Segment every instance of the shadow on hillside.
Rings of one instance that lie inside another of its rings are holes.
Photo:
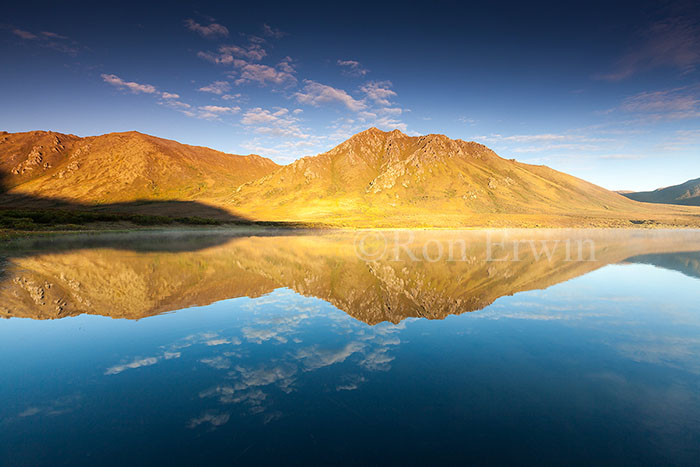
[[[6,174],[0,171],[0,220],[8,225],[0,225],[0,229],[42,231],[55,226],[76,228],[75,232],[59,236],[31,236],[0,243],[0,278],[4,269],[3,264],[13,257],[29,256],[43,252],[53,252],[97,248],[107,248],[141,252],[155,251],[170,252],[196,251],[223,244],[236,237],[247,236],[284,235],[287,228],[296,226],[272,223],[258,223],[244,217],[234,215],[223,209],[194,201],[155,201],[145,200],[97,205],[9,192]],[[81,232],[80,228],[106,222],[120,230],[122,223],[127,229],[130,225],[139,226],[178,226],[178,230],[166,231],[155,231],[105,232],[97,235],[87,232]],[[280,229],[260,230],[225,229],[227,227],[253,227],[257,226],[276,227]],[[218,229],[193,229],[202,226],[214,226]],[[21,228],[23,221],[29,228]]]
[[[221,223],[251,224],[255,222],[242,216],[235,215],[223,209],[195,201],[165,200],[161,201],[149,200],[139,200],[128,202],[93,204],[57,198],[51,198],[18,193],[11,193],[7,181],[7,174],[0,171],[0,210],[35,210],[104,213],[111,213],[178,218],[197,218],[213,220]]]

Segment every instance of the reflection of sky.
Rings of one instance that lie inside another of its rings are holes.
[[[7,320],[0,321],[0,376],[0,427],[8,434],[0,446],[0,464],[11,452],[22,453],[28,439],[41,439],[46,453],[69,441],[104,447],[117,437],[133,444],[158,430],[165,444],[176,438],[193,442],[193,436],[214,453],[221,446],[205,444],[220,434],[244,443],[257,443],[262,435],[281,429],[288,443],[300,446],[323,431],[329,443],[341,436],[350,441],[361,432],[323,426],[322,420],[345,420],[337,428],[368,419],[377,430],[434,445],[450,440],[463,443],[491,434],[525,441],[556,426],[562,447],[576,439],[594,443],[603,441],[645,452],[653,461],[659,453],[675,452],[671,459],[684,460],[699,449],[688,441],[700,437],[700,364],[700,280],[646,265],[613,265],[544,290],[503,297],[486,309],[437,321],[410,319],[398,325],[367,326],[320,300],[282,289],[256,299],[240,298],[137,321],[118,320],[88,315],[55,321]],[[427,431],[421,426],[442,426],[441,431]],[[157,449],[157,437],[147,449]],[[85,426],[102,426],[88,433]]]

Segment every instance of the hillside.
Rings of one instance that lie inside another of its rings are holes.
[[[700,178],[696,179],[690,180],[682,184],[659,189],[648,192],[626,192],[620,193],[629,198],[640,202],[700,206]]]
[[[36,131],[24,133],[0,133],[0,169],[4,190],[15,194],[43,198],[55,198],[90,203],[114,203],[138,200],[201,200],[208,201],[225,196],[241,184],[261,177],[280,167],[272,161],[256,155],[242,156],[227,154],[207,148],[191,146],[135,132],[116,133],[84,138],[52,132]]]
[[[0,208],[43,209],[94,209],[154,215],[207,217],[228,221],[244,220],[312,223],[343,227],[552,227],[664,225],[700,226],[700,209],[692,207],[650,206],[552,169],[505,159],[479,143],[448,139],[445,135],[408,136],[397,130],[385,132],[372,128],[355,135],[329,151],[313,157],[305,157],[283,167],[258,155],[238,156],[133,132],[109,134],[84,138],[52,132],[0,133]]]
[[[357,225],[387,227],[398,225],[422,226],[551,225],[610,224],[600,219],[618,219],[621,224],[655,222],[653,211],[618,194],[574,177],[543,166],[535,166],[501,158],[489,148],[477,143],[450,139],[443,135],[408,136],[397,130],[385,132],[372,128],[356,135],[329,151],[314,157],[305,157],[260,179],[243,185],[229,201],[240,214],[266,219],[314,221],[353,226]]]

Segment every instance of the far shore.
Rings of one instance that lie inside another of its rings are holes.
[[[369,222],[341,220],[322,223],[318,222],[255,221],[237,222],[227,222],[215,219],[199,218],[173,218],[157,216],[118,214],[117,218],[106,220],[83,217],[81,213],[69,213],[71,220],[80,222],[55,222],[52,217],[54,213],[39,211],[24,212],[20,211],[0,211],[0,220],[6,221],[0,227],[0,242],[23,238],[32,238],[78,234],[102,234],[136,232],[213,232],[245,234],[280,231],[369,231],[406,230],[428,230],[443,231],[505,229],[660,229],[700,229],[700,218],[689,217],[665,219],[582,218],[565,216],[543,216],[539,221],[530,216],[484,216],[480,221],[472,218],[466,226],[455,222],[448,225],[434,225],[410,219],[403,222],[382,221]],[[44,216],[40,222],[33,222],[31,216]],[[60,212],[58,217],[66,213]]]

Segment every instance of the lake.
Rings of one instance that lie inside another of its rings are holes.
[[[359,463],[660,464],[696,465],[700,456],[700,230],[557,230],[297,232],[272,231],[247,235],[217,230],[64,236],[23,240],[5,245],[0,252],[0,424],[0,465],[136,465],[152,463],[261,464]]]

